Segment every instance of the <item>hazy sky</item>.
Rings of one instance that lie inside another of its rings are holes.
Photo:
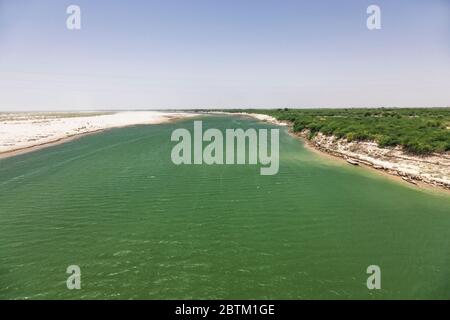
[[[240,107],[305,107],[450,106],[450,0],[308,0],[160,0],[156,1],[118,0],[0,0],[0,110],[35,110]],[[67,30],[66,25],[66,9],[71,3],[81,7],[81,30]],[[382,29],[371,31],[366,28],[367,8],[371,4],[380,5]]]

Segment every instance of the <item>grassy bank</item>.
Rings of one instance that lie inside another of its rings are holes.
[[[383,108],[373,109],[285,109],[271,110],[238,110],[246,112],[266,114],[281,120],[293,122],[293,130],[296,132],[308,129],[312,136],[319,132],[328,135],[332,135],[352,141],[376,141],[380,147],[394,146],[401,145],[407,153],[424,155],[436,152],[440,153],[450,151],[450,108],[392,109]]]

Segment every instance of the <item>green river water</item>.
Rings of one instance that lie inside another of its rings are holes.
[[[217,299],[270,299],[427,298],[450,299],[450,196],[438,191],[424,191],[367,170],[323,157],[305,149],[302,142],[292,137],[282,128],[280,135],[280,170],[276,176],[259,175],[259,165],[173,165],[170,156],[172,146],[170,135],[174,129],[184,127],[192,130],[193,118],[172,123],[114,129],[34,152],[0,160],[0,299],[110,299]],[[204,128],[266,128],[274,126],[243,118],[218,116],[202,118]],[[82,290],[68,290],[66,268],[70,265],[80,265]],[[381,290],[367,290],[368,265],[378,265],[381,269]]]

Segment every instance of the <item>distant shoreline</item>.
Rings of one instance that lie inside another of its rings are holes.
[[[39,139],[32,135],[26,137],[32,141],[20,147],[13,147],[9,150],[3,151],[0,152],[0,160],[39,150],[69,142],[85,136],[102,132],[110,129],[127,127],[139,125],[148,125],[165,123],[197,115],[193,113],[181,113],[183,112],[165,113],[159,112],[156,115],[152,110],[151,113],[146,114],[142,112],[138,114],[143,118],[130,119],[129,123],[121,123],[117,122],[115,126],[113,123],[105,123],[104,126],[99,128],[95,126],[87,127],[80,130],[78,127],[71,130],[77,131],[77,130],[82,131],[71,134],[60,132],[47,139]],[[101,117],[105,115],[99,115],[97,116],[88,116],[48,119],[40,119],[39,121],[27,120],[19,120],[21,124],[25,121],[25,125],[33,126],[40,125],[36,122],[42,121],[46,127],[42,128],[43,132],[53,130],[51,121],[58,121],[63,119],[70,124],[70,119],[75,119],[79,120],[82,118],[88,124],[93,121],[95,117]],[[0,146],[6,144],[3,140],[7,140],[0,134]],[[120,111],[106,116],[116,115],[120,117]],[[4,125],[11,125],[11,122],[5,121]],[[80,115],[85,113],[80,111]],[[100,120],[100,126],[103,125]]]
[[[421,179],[420,175],[411,177],[406,173],[401,171],[401,162],[400,169],[391,170],[377,165],[369,161],[358,158],[359,155],[354,153],[347,153],[331,149],[332,144],[328,140],[334,138],[323,136],[320,138],[326,142],[312,140],[307,137],[307,133],[293,133],[291,123],[284,121],[280,121],[273,117],[263,114],[240,112],[232,112],[210,111],[202,113],[188,113],[174,112],[167,113],[150,111],[149,113],[141,112],[132,112],[139,117],[129,119],[129,123],[103,123],[105,127],[97,128],[95,125],[90,127],[85,128],[80,132],[76,132],[72,134],[62,133],[46,140],[35,139],[31,134],[30,138],[32,142],[24,146],[0,152],[0,160],[58,145],[75,140],[84,136],[101,132],[109,129],[149,124],[156,124],[165,123],[185,118],[196,116],[203,114],[217,114],[239,116],[246,116],[254,118],[258,120],[278,125],[288,126],[291,134],[297,138],[303,140],[306,148],[323,156],[330,157],[336,160],[349,162],[393,178],[397,181],[408,184],[409,186],[428,189],[439,189],[450,193],[450,184],[442,184]],[[110,116],[121,117],[121,112],[117,112],[109,115],[105,115],[48,119],[40,119],[39,121],[25,120],[30,126],[40,126],[42,121],[45,130],[52,127],[52,121],[59,121],[64,118],[65,123],[71,124],[71,119],[75,119],[79,121],[81,117],[86,123],[95,122],[96,118]],[[0,147],[2,142],[2,137],[0,132]],[[366,155],[361,154],[362,158]]]

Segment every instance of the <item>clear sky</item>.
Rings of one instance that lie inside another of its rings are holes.
[[[267,0],[70,0],[0,0],[0,111],[97,109],[271,107],[410,107],[450,106],[450,0]],[[382,30],[369,31],[366,26],[367,8],[371,3],[381,7]],[[71,3],[81,7],[81,30],[67,30],[66,25],[66,9]]]

